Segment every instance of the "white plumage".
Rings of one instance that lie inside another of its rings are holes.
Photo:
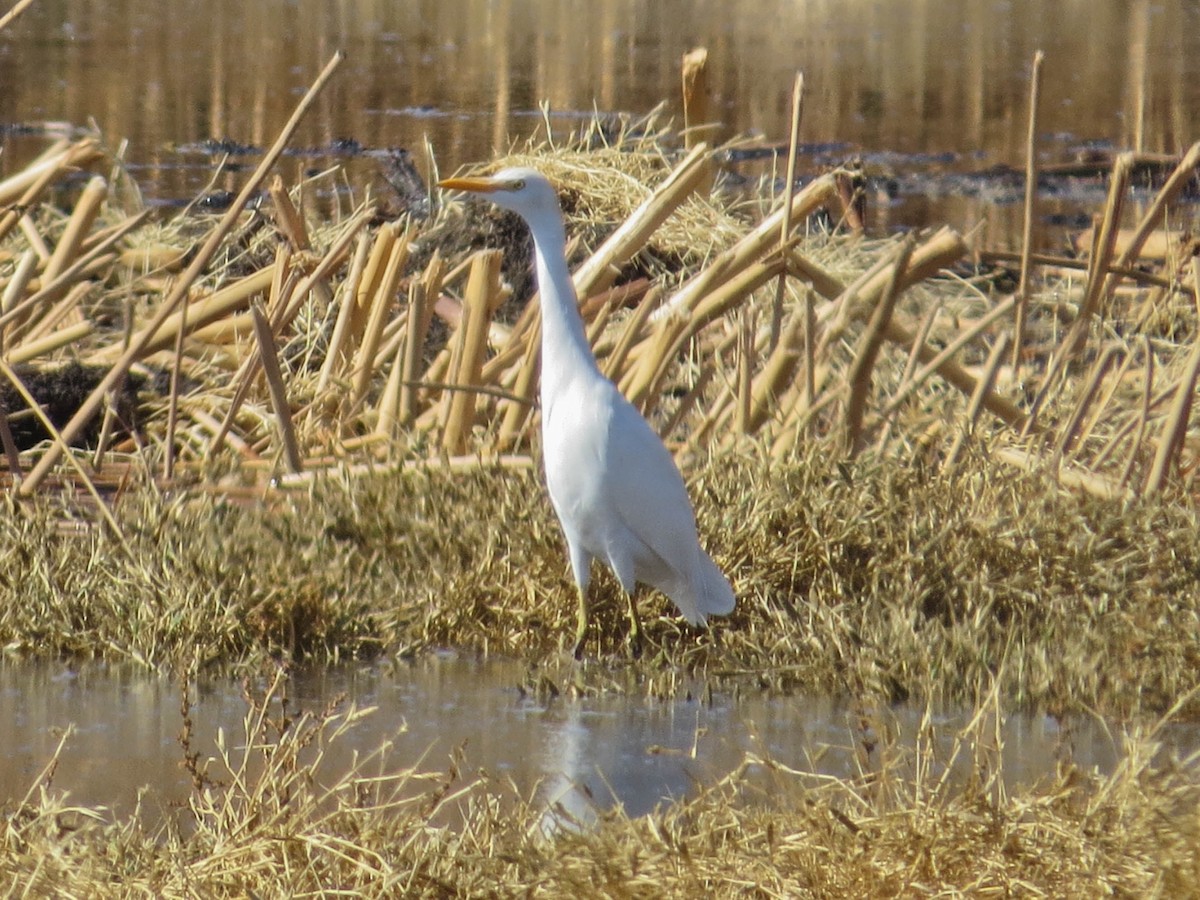
[[[704,625],[708,615],[728,615],[736,603],[730,583],[700,545],[693,511],[679,472],[663,443],[636,409],[599,370],[585,335],[565,257],[565,233],[559,204],[551,183],[533,168],[509,168],[487,178],[451,178],[440,183],[443,188],[486,193],[493,202],[522,216],[533,234],[542,316],[541,398],[543,443],[548,490],[567,542],[571,566],[580,596],[575,656],[582,655],[588,620],[588,592],[591,559],[600,559],[610,566],[628,597],[634,652],[640,650],[641,630],[632,594],[640,581],[664,592],[692,625]]]

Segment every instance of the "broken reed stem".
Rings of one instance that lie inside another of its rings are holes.
[[[1148,335],[1143,337],[1146,362],[1144,372],[1142,402],[1137,422],[1137,431],[1131,446],[1121,473],[1120,482],[1123,486],[1128,485],[1139,452],[1144,439],[1153,403],[1154,359]],[[1113,437],[1100,456],[1105,458],[1116,446],[1123,434],[1119,434]],[[1096,465],[1102,464],[1099,456]],[[1122,429],[1126,434],[1128,429]]]
[[[1057,482],[1065,488],[1080,490],[1104,500],[1116,500],[1127,501],[1133,499],[1132,492],[1120,484],[1105,476],[1091,472],[1081,471],[1072,466],[1061,466],[1056,474]],[[1044,460],[1042,456],[1014,446],[996,448],[992,458],[1026,472],[1036,472],[1042,467]]]
[[[93,176],[84,188],[43,272],[43,279],[48,282],[57,277],[78,254],[80,246],[95,220],[108,194],[108,184],[102,176]]]
[[[0,241],[7,237],[8,233],[25,218],[26,211],[32,208],[49,185],[62,175],[64,171],[87,165],[101,157],[99,146],[93,139],[87,138],[73,144],[59,142],[19,173],[0,183],[0,207],[7,210],[0,218]]]
[[[1200,162],[1200,142],[1196,142],[1189,148],[1147,208],[1142,218],[1135,228],[1127,246],[1111,271],[1123,274],[1135,264],[1141,251],[1149,237],[1160,224],[1166,207],[1175,200],[1191,181]]]
[[[155,338],[158,328],[173,314],[201,273],[205,270],[251,197],[257,190],[291,139],[299,123],[343,60],[344,54],[338,51],[303,97],[271,148],[267,151],[257,168],[197,253],[188,269],[182,274],[151,323],[130,345],[80,407],[62,431],[63,442],[52,445],[31,470],[18,489],[19,495],[28,497],[35,491],[62,455],[69,441],[74,440],[99,409],[107,393],[112,389]]]
[[[318,396],[325,393],[334,374],[335,368],[339,368],[347,354],[345,347],[351,319],[353,315],[359,287],[362,282],[363,276],[372,244],[369,233],[363,232],[359,237],[349,272],[338,293],[339,306],[334,328],[320,373],[316,390]]]
[[[651,286],[644,298],[635,306],[632,314],[622,326],[621,333],[611,352],[606,355],[602,368],[605,375],[611,380],[616,381],[624,369],[631,350],[643,337],[643,330],[653,311],[657,307],[662,295],[662,287],[656,284]]]
[[[1004,332],[1000,332],[989,354],[978,382],[968,404],[966,418],[947,454],[942,468],[944,472],[949,473],[955,469],[959,455],[968,438],[976,429],[984,398],[991,390],[1009,342],[1009,336]]]
[[[1183,374],[1177,384],[1175,394],[1164,422],[1154,461],[1145,485],[1144,493],[1151,494],[1160,492],[1164,487],[1172,464],[1177,458],[1183,446],[1197,378],[1200,373],[1200,336],[1193,337],[1193,346],[1187,360]],[[1194,283],[1200,286],[1200,258],[1192,257],[1191,266]]]
[[[1024,341],[1029,295],[1029,283],[1038,181],[1038,165],[1036,145],[1044,53],[1040,49],[1035,53],[1031,74],[1026,153],[1026,179],[1024,201],[1021,260],[1017,292],[1018,300],[1016,307],[1013,333],[1012,364],[1014,379],[1018,380]]]
[[[1084,417],[1116,356],[1123,352],[1119,345],[1109,344],[1093,364],[1092,370],[1084,389],[1079,396],[1074,410],[1062,429],[1055,444],[1052,455],[1059,459],[1068,452],[1072,446]]]
[[[683,54],[681,62],[682,97],[684,119],[684,131],[685,147],[691,148],[697,144],[697,126],[710,122],[709,115],[707,72],[707,48],[697,47]]]
[[[798,310],[788,319],[777,344],[753,384],[747,433],[754,433],[766,422],[793,378],[800,356],[796,346],[799,335],[807,325],[807,309]],[[808,395],[804,394],[804,403],[809,403]]]
[[[277,354],[274,336],[268,319],[259,303],[254,303],[251,308],[254,324],[254,329],[263,371],[268,387],[288,467],[295,474],[303,469],[303,462],[296,437],[293,420],[287,398],[287,392]]]
[[[366,303],[369,313],[362,332],[362,339],[359,346],[351,395],[352,405],[357,406],[364,400],[374,374],[374,358],[380,343],[387,316],[392,307],[409,254],[410,244],[410,232],[406,230],[392,242],[387,263]]]
[[[465,320],[460,324],[455,337],[455,352],[452,358],[452,383],[462,387],[473,387],[479,384],[486,347],[487,325],[501,295],[500,272],[502,253],[493,249],[478,252],[471,267],[464,296]],[[468,435],[474,420],[475,395],[462,389],[447,393],[447,410],[442,441],[443,448],[451,457],[465,452]]]
[[[177,331],[171,370],[167,424],[166,428],[163,470],[164,482],[169,484],[173,477],[175,458],[175,435],[177,423],[179,387],[189,304],[186,297],[179,307],[180,326]]]
[[[922,318],[919,324],[902,373],[898,383],[897,391],[907,388],[913,376],[919,361],[917,349],[926,343],[928,336],[944,302],[942,296],[937,296],[930,308]],[[884,415],[886,421],[877,445],[880,452],[886,447],[897,418],[893,413]]]
[[[18,0],[0,19],[0,32],[6,28],[22,14],[35,0]]]
[[[740,317],[737,347],[737,412],[736,431],[740,434],[745,435],[750,433],[751,397],[753,362],[755,355],[755,342],[756,320],[753,309],[746,309]]]
[[[781,254],[786,252],[793,220],[792,213],[792,199],[794,195],[795,170],[801,119],[804,80],[802,72],[797,72],[793,83],[789,148],[786,170],[783,207],[784,213],[781,222],[779,244]],[[772,310],[768,346],[768,353],[773,352],[778,343],[783,322],[783,305],[786,286],[786,272],[778,280]],[[806,377],[809,371],[808,360],[806,360]]]
[[[423,356],[423,350],[436,299],[441,293],[445,268],[445,262],[436,250],[420,279],[414,280],[410,286],[408,311],[400,389],[398,415],[401,422],[407,424],[415,419],[417,412],[417,392],[415,386]]]
[[[973,323],[970,327],[963,331],[948,345],[939,351],[934,351],[926,345],[914,345],[918,358],[926,363],[905,384],[900,387],[884,407],[883,415],[892,415],[912,392],[922,385],[926,379],[936,372],[942,372],[948,365],[952,364],[953,358],[963,347],[972,342],[995,323],[1010,313],[1015,302],[1015,297],[1009,297]],[[974,390],[975,383],[973,378],[970,391]],[[1017,418],[1010,425],[1021,420]],[[1006,416],[1000,416],[1007,421]]]
[[[905,238],[892,265],[887,284],[874,309],[859,343],[859,347],[846,378],[849,388],[849,397],[846,404],[844,449],[850,458],[855,458],[861,449],[862,427],[871,380],[871,375],[884,339],[884,330],[891,320],[896,302],[901,292],[901,281],[915,246],[915,236],[910,232]]]

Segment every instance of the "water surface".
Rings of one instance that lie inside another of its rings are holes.
[[[770,695],[726,686],[711,692],[700,681],[678,699],[658,701],[624,696],[538,698],[519,688],[527,679],[526,665],[512,660],[477,660],[446,654],[395,667],[343,666],[297,673],[289,686],[291,711],[319,710],[336,697],[378,709],[331,749],[329,767],[344,770],[354,752],[368,753],[393,740],[389,766],[444,772],[454,754],[461,754],[464,771],[483,769],[585,821],[596,811],[620,803],[632,816],[646,813],[664,801],[687,797],[731,772],[749,758],[774,761],[797,771],[848,779],[879,763],[879,753],[914,754],[923,710],[914,706],[865,711],[836,698]],[[171,679],[119,668],[5,665],[0,677],[0,803],[19,801],[36,781],[69,725],[72,729],[53,779],[54,789],[68,791],[72,803],[130,812],[145,789],[144,810],[167,813],[186,800],[190,780],[182,767],[180,689]],[[1069,762],[1089,770],[1110,771],[1120,756],[1120,741],[1104,724],[1086,719],[1065,724],[1049,716],[1016,715],[1002,722],[1003,777],[1011,786],[1049,777],[1058,764]],[[197,684],[189,699],[195,728],[191,748],[212,756],[218,727],[231,747],[241,745],[247,708],[238,680],[220,677]],[[970,717],[960,709],[932,717],[937,772],[952,759],[953,738]],[[1177,749],[1200,747],[1200,727],[1179,727],[1169,733]],[[770,791],[768,773],[752,767],[750,783]],[[955,764],[965,777],[976,748],[968,747]]]

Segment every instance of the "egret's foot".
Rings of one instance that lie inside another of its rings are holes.
[[[573,649],[573,655],[575,660],[579,661],[583,660],[586,634],[586,629],[581,629],[577,634]]]

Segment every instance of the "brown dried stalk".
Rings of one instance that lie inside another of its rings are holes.
[[[1015,377],[1019,374],[1024,341],[1029,295],[1029,283],[1035,214],[1035,207],[1037,196],[1038,166],[1036,143],[1044,53],[1040,49],[1035,53],[1031,75],[1027,137],[1026,146],[1026,166],[1021,258],[1013,334],[1012,365]]]
[[[456,333],[454,351],[451,362],[452,380],[456,386],[473,387],[479,385],[486,345],[487,326],[492,313],[503,297],[500,281],[501,252],[492,250],[477,253],[471,268],[465,293],[466,318]],[[473,393],[463,390],[446,391],[446,409],[442,445],[449,455],[458,455],[465,452],[467,435],[472,427],[476,400]]]
[[[183,273],[147,329],[137,336],[63,429],[64,443],[52,445],[33,468],[18,489],[21,496],[31,496],[62,455],[66,442],[73,441],[100,409],[106,395],[126,374],[129,368],[155,339],[159,327],[172,315],[188,294],[194,282],[206,268],[252,196],[284,150],[303,117],[345,57],[339,50],[330,61],[304,96],[277,139],[196,255],[188,269]]]
[[[251,308],[259,354],[276,418],[288,468],[293,472],[300,472],[303,467],[303,461],[296,438],[292,414],[288,404],[286,388],[278,359],[274,337],[269,321],[260,304],[256,303]]]

